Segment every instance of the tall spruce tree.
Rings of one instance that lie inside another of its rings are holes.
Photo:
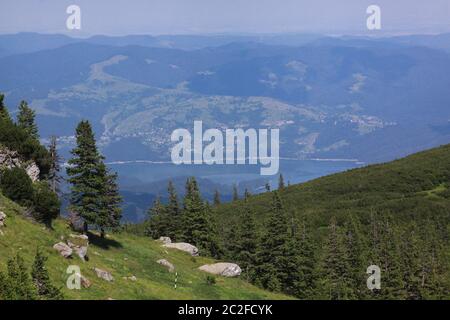
[[[99,211],[95,223],[100,230],[102,239],[105,237],[105,229],[116,230],[120,225],[120,221],[122,217],[122,210],[121,208],[122,198],[119,192],[119,187],[117,183],[117,173],[111,173],[102,161],[99,166],[99,176],[104,181],[101,185],[101,204],[102,208]]]
[[[253,281],[255,276],[256,258],[258,243],[258,236],[255,218],[248,204],[241,209],[240,220],[243,222],[238,225],[236,232],[232,232],[237,235],[236,239],[235,258],[237,262],[238,262],[244,273],[244,277],[249,281]]]
[[[348,254],[349,254],[345,241],[344,242],[342,233],[338,228],[335,217],[332,217],[328,229],[328,238],[326,242],[322,259],[319,268],[319,274],[317,286],[319,295],[319,298],[333,300],[345,300],[354,298],[354,294],[350,278],[350,270]]]
[[[12,122],[9,112],[6,105],[4,101],[5,95],[0,93],[0,121],[3,121]]]
[[[280,197],[278,191],[274,192],[268,219],[265,225],[264,230],[258,250],[257,257],[257,262],[256,279],[257,283],[266,288],[273,291],[280,291],[283,287],[284,265],[283,256],[285,253],[285,249],[289,239],[288,232],[288,225],[285,211]]]
[[[198,247],[203,252],[210,255],[215,256],[219,255],[219,248],[217,240],[217,235],[212,218],[211,208],[202,200],[196,180],[192,177],[187,180],[186,187],[186,193],[184,198],[182,220],[181,239]]]
[[[172,181],[169,181],[168,186],[168,202],[166,208],[168,224],[167,236],[174,240],[178,239],[180,235],[180,223],[181,211],[179,203],[178,196],[176,190]]]
[[[315,288],[315,262],[316,264],[315,250],[311,235],[311,229],[306,216],[302,213],[300,220],[300,226],[298,234],[298,253],[299,257],[298,266],[298,280],[295,286],[295,295],[300,298],[305,299],[312,296]]]
[[[168,216],[167,213],[167,208],[161,201],[159,195],[154,201],[152,207],[148,211],[148,222],[146,232],[146,234],[154,239],[164,236],[168,236],[169,229],[170,229]]]
[[[19,113],[17,117],[17,120],[18,126],[25,130],[30,136],[36,139],[39,139],[38,128],[35,122],[35,111],[29,107],[27,102],[25,101],[21,101],[19,105]]]
[[[62,179],[60,172],[61,170],[60,163],[62,159],[59,154],[57,148],[57,140],[56,136],[51,136],[50,141],[49,147],[50,159],[51,159],[50,168],[48,176],[48,181],[51,189],[54,193],[59,194],[60,192],[60,186]]]
[[[283,175],[281,173],[279,176],[278,186],[278,190],[280,190],[280,191],[284,189],[285,188],[285,184]]]
[[[67,168],[68,180],[71,184],[70,210],[83,219],[84,223],[84,231],[87,232],[88,225],[92,225],[101,230],[101,235],[105,236],[105,228],[115,228],[119,222],[121,214],[120,207],[120,198],[116,181],[117,175],[109,173],[103,161],[103,157],[98,152],[94,135],[91,125],[88,121],[81,121],[76,129],[76,138],[77,146],[71,151],[73,158],[69,160],[69,167]]]
[[[38,296],[42,299],[49,300],[59,300],[63,299],[63,295],[60,289],[59,289],[52,284],[47,270],[45,266],[46,260],[47,262],[47,257],[43,255],[39,248],[36,253],[35,259],[33,264],[31,273],[32,279],[37,291]]]

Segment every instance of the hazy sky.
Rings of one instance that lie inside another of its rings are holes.
[[[366,33],[366,8],[372,4],[380,5],[382,12],[382,33],[429,33],[450,32],[450,0],[69,0],[0,0],[0,33],[13,33],[25,31],[47,33],[64,33],[75,36],[84,36],[96,34],[121,35],[126,34],[176,34],[221,33],[269,33],[292,32],[317,32],[343,34]],[[82,31],[70,31],[66,29],[66,9],[71,3],[81,7]]]

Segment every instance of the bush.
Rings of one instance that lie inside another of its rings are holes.
[[[25,170],[20,168],[15,167],[11,169],[6,169],[1,172],[0,183],[0,188],[5,196],[14,201],[24,206],[27,206],[31,204],[33,195],[33,187],[32,182],[30,178],[27,174]]]
[[[216,283],[216,278],[214,276],[208,275],[206,277],[206,281],[207,285],[215,285]]]
[[[51,190],[47,182],[43,182],[34,183],[33,188],[33,198],[34,218],[39,221],[48,223],[57,218],[60,212],[60,208],[61,204],[59,199],[57,195]]]

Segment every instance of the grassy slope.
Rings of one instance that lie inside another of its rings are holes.
[[[64,220],[54,221],[54,230],[45,229],[42,225],[31,222],[20,215],[21,208],[0,195],[0,210],[7,214],[7,226],[2,230],[6,235],[0,237],[0,270],[4,270],[8,259],[19,252],[30,267],[37,247],[41,247],[49,258],[47,265],[51,277],[55,284],[62,287],[66,298],[71,299],[105,299],[109,298],[118,299],[288,299],[289,297],[282,295],[270,293],[253,286],[240,279],[233,279],[218,277],[215,286],[207,285],[205,280],[206,274],[197,270],[200,265],[213,262],[212,259],[198,257],[194,259],[187,254],[176,250],[166,250],[158,243],[147,238],[123,234],[114,234],[105,241],[101,241],[96,235],[89,248],[89,261],[84,263],[77,257],[67,260],[60,256],[52,247],[62,236],[66,237],[71,233]],[[84,276],[91,280],[93,284],[89,289],[75,290],[69,290],[65,287],[67,267],[72,264],[79,265]],[[178,272],[178,289],[174,289],[174,275],[155,262],[160,258],[165,258],[174,264]],[[95,267],[110,271],[115,279],[112,284],[97,278],[93,270]],[[122,278],[136,275],[138,280],[134,282]]]
[[[351,211],[367,220],[371,212],[389,211],[395,214],[398,219],[409,220],[435,213],[450,214],[450,144],[438,148],[415,154],[405,158],[388,163],[369,166],[323,177],[306,183],[286,187],[281,194],[284,204],[289,212],[296,213],[302,212],[312,217],[314,224],[317,228],[326,227],[331,215],[344,219],[346,214]],[[235,214],[244,205],[243,200],[222,205],[218,209],[219,219],[227,224],[219,223],[225,228],[239,222],[239,216]],[[247,201],[261,224],[269,210],[272,197],[270,192],[259,195],[253,196]]]

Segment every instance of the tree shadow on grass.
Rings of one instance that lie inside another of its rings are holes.
[[[107,238],[102,238],[98,235],[94,233],[90,232],[88,232],[89,241],[91,245],[97,246],[103,249],[108,249],[112,247],[115,248],[121,248],[123,247],[121,243],[115,240]]]

